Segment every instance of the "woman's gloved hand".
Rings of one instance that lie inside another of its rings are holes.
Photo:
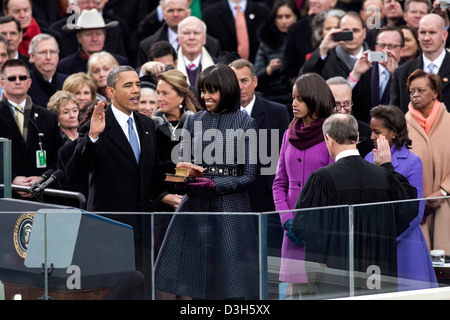
[[[216,185],[214,181],[208,178],[200,177],[195,177],[194,181],[189,183],[188,182],[188,186],[213,190],[216,188]]]
[[[298,240],[298,238],[297,238],[292,230],[292,225],[293,219],[290,219],[285,222],[284,227],[286,231],[286,235],[284,235],[296,245],[299,246],[304,246],[305,244],[306,243],[302,240]]]

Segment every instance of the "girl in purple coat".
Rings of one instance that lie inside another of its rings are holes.
[[[322,131],[322,125],[325,119],[332,114],[335,103],[331,90],[322,77],[314,73],[308,73],[300,76],[295,80],[292,92],[292,103],[294,118],[283,138],[277,170],[273,185],[273,193],[276,210],[280,212],[280,218],[284,231],[281,255],[280,280],[288,283],[288,295],[293,294],[294,296],[308,294],[309,290],[306,275],[304,271],[304,246],[296,240],[291,231],[291,224],[295,213],[291,211],[294,207],[297,199],[303,186],[310,174],[316,170],[333,162],[327,150]]]
[[[395,171],[403,175],[417,190],[418,199],[423,197],[423,172],[421,159],[410,151],[412,142],[408,136],[406,120],[402,111],[397,106],[386,106],[380,105],[370,110],[371,118],[370,125],[372,132],[371,138],[376,148],[376,139],[381,135],[385,136],[388,141],[391,148],[391,162],[394,167]],[[410,290],[437,287],[437,282],[425,239],[420,224],[423,217],[423,203],[421,203],[419,213],[416,218],[411,221],[409,228],[397,237],[397,250],[398,286],[399,290]],[[364,159],[374,164],[374,156],[372,151]]]

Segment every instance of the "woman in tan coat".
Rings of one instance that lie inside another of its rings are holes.
[[[450,133],[450,116],[444,104],[440,102],[441,94],[441,84],[439,76],[427,73],[422,70],[418,69],[409,76],[407,84],[407,89],[410,96],[409,110],[405,116],[407,121],[409,134],[412,141],[412,152],[420,156],[423,164],[423,192],[424,198],[440,197],[445,196],[450,192],[450,147],[448,140]],[[428,249],[442,249],[450,255],[450,199],[446,198],[426,200],[425,215],[422,224],[423,232],[427,242]]]

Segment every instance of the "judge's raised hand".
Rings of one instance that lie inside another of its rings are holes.
[[[105,106],[104,102],[100,101],[95,105],[92,115],[90,125],[89,136],[94,139],[98,139],[99,135],[102,133],[105,128],[105,114],[104,112]]]
[[[374,160],[374,164],[381,165],[385,163],[391,162],[391,155],[389,143],[385,137],[381,135],[377,139],[377,145],[376,149],[373,149]]]

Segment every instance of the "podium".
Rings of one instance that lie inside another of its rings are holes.
[[[5,299],[12,299],[14,294],[21,294],[23,299],[32,300],[42,298],[44,291],[48,289],[48,296],[54,299],[102,299],[106,296],[135,270],[135,255],[133,229],[128,225],[94,214],[86,213],[74,208],[14,199],[0,199],[0,249],[0,280],[5,284]]]

